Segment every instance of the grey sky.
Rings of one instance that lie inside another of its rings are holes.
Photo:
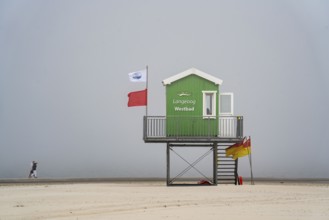
[[[127,92],[144,89],[143,84],[130,83],[127,74],[149,65],[149,115],[165,115],[165,90],[160,81],[194,66],[223,80],[222,91],[235,93],[235,114],[244,116],[244,134],[252,136],[254,174],[258,177],[318,177],[329,178],[328,142],[326,138],[329,133],[329,61],[329,2],[325,0],[303,1],[238,0],[234,1],[152,1],[148,0],[100,1],[73,0],[69,1],[1,0],[0,8],[0,178],[26,178],[31,160],[39,161],[39,176],[45,177],[165,177],[165,144],[145,144],[142,139],[142,118],[145,113],[145,107],[127,108]],[[249,170],[247,157],[240,160],[240,175],[249,176]]]

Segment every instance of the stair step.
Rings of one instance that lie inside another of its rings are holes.
[[[217,146],[217,183],[220,184],[237,184],[237,161],[233,160],[232,156],[226,156],[226,149],[230,146],[232,146],[229,144],[225,145],[225,144]]]

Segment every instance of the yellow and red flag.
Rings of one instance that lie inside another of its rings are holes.
[[[238,151],[243,148],[243,141],[239,143],[237,143],[225,149],[226,153],[226,155],[227,157],[232,155],[232,156]]]
[[[245,156],[251,154],[251,138],[249,137],[244,143],[243,141],[242,147],[239,147],[239,149],[235,151],[233,155],[233,159],[236,160],[237,158]]]

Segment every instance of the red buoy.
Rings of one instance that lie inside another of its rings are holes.
[[[239,185],[243,185],[243,180],[242,176],[239,176]]]

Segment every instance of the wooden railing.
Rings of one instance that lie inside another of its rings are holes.
[[[176,137],[177,138],[203,138],[207,137],[218,138],[243,138],[243,116],[225,116],[213,117],[173,116],[144,116],[144,140],[151,139],[155,139],[159,138],[163,139]]]

